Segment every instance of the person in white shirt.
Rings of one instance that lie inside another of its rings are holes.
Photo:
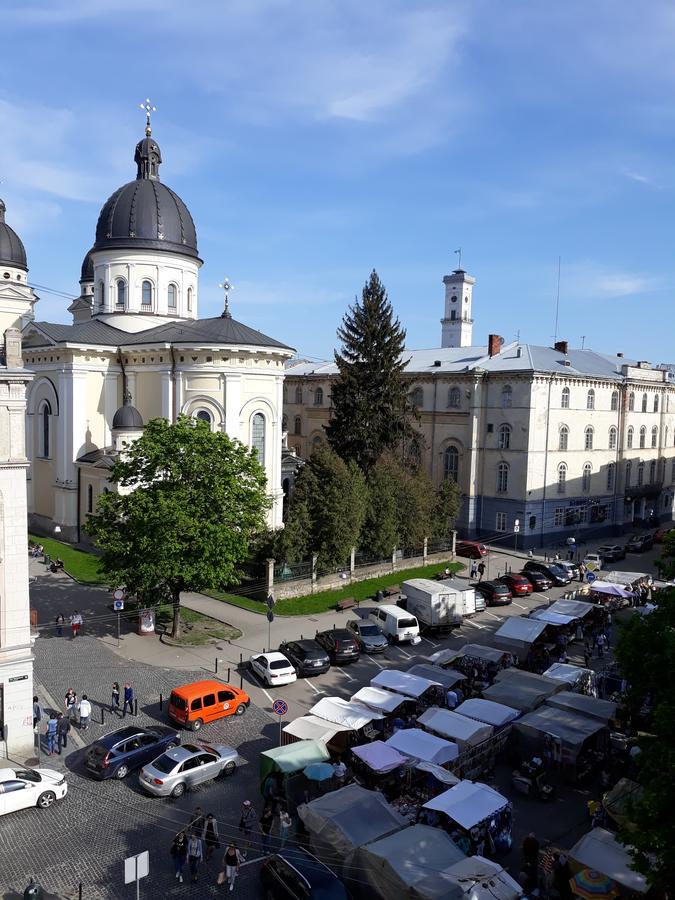
[[[336,782],[340,785],[344,782],[347,772],[347,767],[341,759],[333,765],[334,775]]]
[[[88,730],[92,707],[86,694],[82,694],[82,697],[78,705],[79,719],[79,725],[81,730]]]

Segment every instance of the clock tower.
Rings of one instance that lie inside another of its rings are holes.
[[[472,292],[475,279],[460,268],[456,270],[450,275],[444,276],[443,281],[445,288],[445,302],[444,317],[441,321],[442,327],[441,347],[467,347],[472,345],[472,330],[473,326],[472,311]]]

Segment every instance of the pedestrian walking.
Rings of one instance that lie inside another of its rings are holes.
[[[241,852],[245,858],[251,845],[251,836],[253,827],[256,817],[251,801],[245,800],[242,805],[239,826],[239,830],[243,835],[247,842],[247,846]]]
[[[607,641],[607,639],[604,633],[600,632],[597,637],[597,642],[598,656],[600,659],[604,658],[604,653]]]
[[[78,700],[77,696],[72,687],[67,690],[65,697],[65,702],[66,714],[70,719],[74,718]]]
[[[205,859],[208,864],[213,854],[214,850],[220,848],[220,845],[217,821],[212,813],[208,813],[206,817],[204,827],[202,833],[202,838],[205,850]]]
[[[583,563],[579,563],[579,572],[578,579],[579,583],[584,581],[584,577],[586,573],[586,567]]]
[[[272,826],[274,821],[274,816],[272,808],[270,806],[266,806],[259,821],[260,826],[262,833],[262,849],[265,854],[269,851]]]
[[[175,877],[181,884],[183,881],[183,869],[187,859],[187,846],[188,842],[184,831],[181,831],[175,836],[171,845],[170,852],[174,862],[175,873]]]
[[[119,717],[120,713],[120,698],[121,694],[119,682],[114,682],[112,686],[111,697],[111,713],[116,713]]]
[[[279,840],[280,846],[282,849],[285,845],[289,835],[292,823],[291,818],[287,810],[283,809],[279,813]]]
[[[73,639],[78,636],[83,623],[83,619],[81,615],[76,609],[73,614],[70,618],[70,623],[72,631],[72,635]]]
[[[37,695],[33,695],[33,730],[37,727],[41,721],[43,716],[43,710],[40,703]]]
[[[470,565],[470,579],[475,580],[477,574],[478,566],[476,560],[472,560],[471,564]]]
[[[486,567],[485,566],[484,562],[481,560],[482,561],[478,564],[477,568],[479,575],[479,582],[481,581],[484,575]]]
[[[340,757],[333,765],[333,770],[335,782],[337,787],[341,787],[344,785],[347,773],[347,767]]]
[[[86,694],[83,693],[79,705],[78,703],[79,721],[79,728],[84,731],[88,730],[92,707],[88,699]]]
[[[55,622],[56,628],[56,632],[58,637],[62,637],[63,633],[63,627],[65,623],[65,617],[60,612],[56,617]]]
[[[229,843],[222,860],[223,870],[218,874],[217,884],[223,884],[227,883],[229,887],[229,891],[233,891],[236,878],[239,873],[239,869],[243,858],[242,854],[237,848],[236,843]]]
[[[540,844],[534,832],[530,832],[523,840],[521,849],[522,853],[524,867],[532,867],[536,870],[540,848]]]
[[[55,713],[51,712],[47,724],[46,734],[47,754],[51,756],[54,752],[57,734],[57,721]]]
[[[133,712],[134,693],[133,688],[130,683],[124,683],[124,691],[123,704],[122,717],[126,717],[127,706],[131,715]]]
[[[187,847],[187,857],[192,883],[196,883],[199,864],[203,861],[203,844],[200,837],[193,833],[188,840]]]
[[[62,748],[67,748],[68,735],[71,728],[71,724],[69,718],[65,717],[60,711],[57,715],[57,751],[60,756]]]
[[[195,834],[201,835],[203,831],[205,823],[205,817],[201,806],[196,806],[187,824],[186,830],[188,835]]]

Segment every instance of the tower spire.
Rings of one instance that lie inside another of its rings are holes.
[[[145,102],[140,104],[140,108],[144,110],[146,115],[146,122],[145,133],[147,137],[150,137],[152,133],[151,122],[151,113],[157,109],[151,102],[149,98],[146,98]]]
[[[219,284],[219,286],[224,292],[224,310],[220,317],[227,318],[232,318],[229,308],[229,294],[234,288],[229,279],[230,278],[225,277],[223,283]]]
[[[145,137],[137,144],[134,159],[137,165],[137,180],[145,179],[154,180],[159,180],[159,167],[162,161],[161,152],[157,143],[152,137],[151,116],[152,112],[156,111],[156,108],[147,97],[145,102],[140,104],[140,108],[144,110],[146,115]]]

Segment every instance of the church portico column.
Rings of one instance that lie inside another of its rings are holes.
[[[240,420],[241,400],[241,375],[227,375],[225,389],[225,409],[226,431],[230,438],[241,440],[241,424]]]
[[[161,416],[171,422],[173,421],[173,385],[171,371],[161,371]]]

